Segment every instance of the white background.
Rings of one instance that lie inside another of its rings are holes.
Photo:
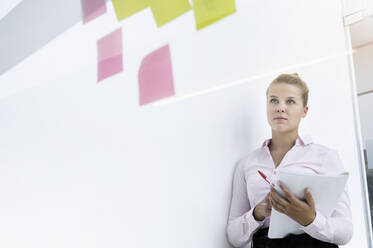
[[[265,112],[265,91],[269,82],[281,72],[298,72],[310,87],[309,115],[303,121],[300,133],[310,134],[314,141],[338,150],[350,177],[349,183],[354,226],[354,237],[346,247],[367,247],[368,240],[361,178],[364,174],[359,163],[359,146],[354,119],[352,94],[355,90],[346,53],[350,48],[343,25],[340,1],[256,1],[236,0],[237,12],[217,23],[197,32],[192,10],[158,30],[149,8],[118,23],[110,2],[107,14],[85,25],[77,24],[0,77],[0,198],[0,247],[229,247],[225,234],[231,194],[232,175],[236,160],[260,145],[270,134]],[[170,44],[174,75],[176,96],[160,105],[138,106],[137,73],[143,56],[166,44]],[[119,27],[123,28],[124,72],[97,84],[97,40]]]

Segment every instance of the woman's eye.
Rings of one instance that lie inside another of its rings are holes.
[[[292,100],[288,100],[288,103],[294,104],[295,102]]]
[[[271,99],[270,102],[272,103],[276,103],[277,101],[277,99]]]

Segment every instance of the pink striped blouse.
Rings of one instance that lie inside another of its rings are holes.
[[[226,230],[228,239],[231,244],[236,247],[241,247],[247,244],[251,239],[256,230],[269,226],[270,216],[261,221],[254,220],[253,213],[254,207],[263,199],[270,190],[270,186],[261,178],[257,171],[259,169],[273,181],[276,181],[276,173],[280,170],[284,169],[298,171],[303,171],[307,170],[316,174],[338,174],[345,171],[342,163],[336,151],[319,144],[314,144],[309,137],[300,138],[296,139],[296,143],[286,154],[276,169],[271,156],[268,145],[271,139],[266,140],[261,147],[250,153],[239,161],[236,166],[233,181],[232,197],[228,222]],[[353,231],[353,226],[351,218],[350,200],[348,195],[346,186],[335,209],[330,216],[325,216],[316,210],[316,216],[313,222],[307,226],[301,228],[302,230],[314,238],[339,245],[345,244],[351,239]]]

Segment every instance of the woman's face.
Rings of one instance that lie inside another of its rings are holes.
[[[286,133],[290,132],[297,131],[301,118],[305,117],[308,111],[308,107],[303,107],[303,103],[301,91],[297,86],[292,85],[284,83],[271,84],[268,90],[267,101],[267,118],[272,130],[281,133]]]

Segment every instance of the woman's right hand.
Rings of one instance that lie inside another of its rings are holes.
[[[261,221],[271,214],[272,207],[269,199],[270,193],[268,193],[264,199],[255,206],[253,213],[254,219],[258,220],[256,221]]]

